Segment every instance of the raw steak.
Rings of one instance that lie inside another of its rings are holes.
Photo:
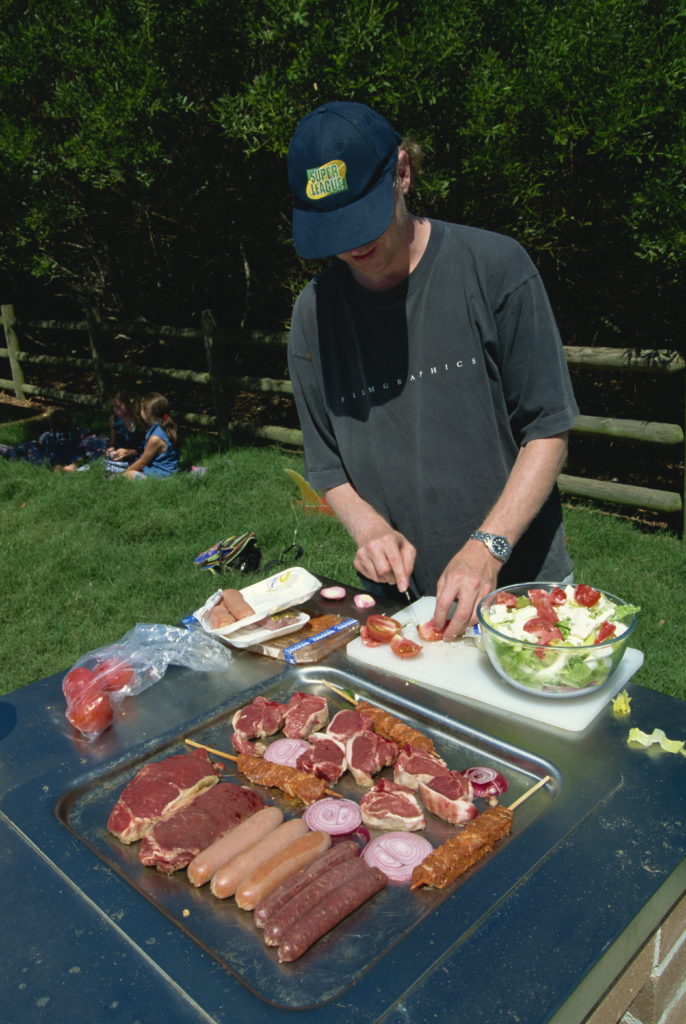
[[[477,816],[478,812],[476,807],[472,801],[472,787],[470,782],[457,771],[449,771],[444,774],[436,777],[428,782],[420,782],[418,788],[420,799],[427,810],[451,824],[463,824]]]
[[[256,696],[251,703],[235,713],[232,720],[233,728],[247,739],[262,738],[273,735],[280,730],[283,724],[286,706],[280,703],[268,700],[261,696]]]
[[[393,764],[397,755],[397,746],[391,741],[384,739],[373,731],[366,731],[355,736],[346,742],[346,755],[349,769],[358,785],[368,787],[373,785],[372,776],[380,771],[383,767]]]
[[[344,709],[335,714],[326,731],[327,735],[344,743],[349,739],[363,732],[373,730],[372,722],[370,718],[353,709]]]
[[[433,756],[409,744],[405,744],[401,749],[394,767],[393,778],[396,783],[416,789],[421,781],[428,782],[434,777],[447,773],[448,769],[445,761],[437,756]]]
[[[239,731],[234,731],[231,737],[232,747],[239,753],[248,754],[254,756],[263,756],[268,745],[260,740],[253,742],[247,738],[245,734]]]
[[[124,843],[129,844],[142,838],[157,822],[165,819],[190,802],[202,791],[216,784],[222,767],[210,761],[207,752],[198,750],[188,754],[173,755],[163,760],[147,764],[139,771],[123,790],[109,817],[107,829]]]
[[[417,831],[425,828],[426,822],[417,798],[411,789],[382,778],[378,780],[373,789],[364,795],[359,803],[364,823],[369,827],[386,830]]]
[[[315,733],[310,736],[309,749],[301,754],[297,760],[296,766],[299,770],[311,772],[315,776],[326,780],[331,783],[337,783],[347,768],[344,744],[322,733]]]
[[[222,835],[245,820],[265,805],[260,796],[248,788],[229,783],[220,783],[211,789],[202,793],[189,805],[183,808],[170,818],[157,824],[144,838],[140,848],[139,859],[146,866],[156,867],[159,872],[169,875],[182,868],[186,867],[195,856]]]
[[[325,727],[329,720],[328,704],[325,698],[296,691],[291,697],[286,705],[285,720],[283,727],[283,734],[290,738],[307,738],[312,733]]]

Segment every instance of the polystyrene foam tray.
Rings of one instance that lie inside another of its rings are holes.
[[[233,633],[259,621],[265,617],[304,603],[312,597],[321,587],[321,582],[304,568],[296,566],[281,571],[265,579],[240,590],[245,601],[255,610],[253,614],[221,628],[213,629],[207,624],[207,616],[211,608],[217,603],[221,596],[221,589],[212,594],[201,608],[192,613],[195,618],[209,634],[228,639]],[[267,631],[270,636],[278,635],[271,631]],[[253,638],[252,643],[258,642]]]

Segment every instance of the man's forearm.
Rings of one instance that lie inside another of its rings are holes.
[[[533,440],[521,448],[504,489],[499,498],[482,522],[480,529],[492,533],[505,535],[513,547],[520,538],[540,510],[551,491],[564,464],[567,452],[567,433],[545,438]]]
[[[358,545],[362,543],[367,535],[380,527],[389,525],[383,518],[351,485],[346,483],[327,490],[324,495],[327,502]]]

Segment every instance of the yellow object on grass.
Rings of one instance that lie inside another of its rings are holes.
[[[326,514],[333,515],[333,511],[324,498],[321,497],[297,471],[287,468],[283,469],[294,481],[298,488],[302,498],[302,503],[306,512],[320,512]]]
[[[622,690],[612,701],[613,713],[621,718],[629,715],[631,711],[631,698],[626,690]]]
[[[646,733],[637,728],[633,728],[629,730],[628,742],[635,742],[647,747],[657,743],[663,751],[673,753],[681,753],[686,757],[686,750],[684,750],[684,741],[672,740],[668,739],[663,729],[655,728],[651,734]]]

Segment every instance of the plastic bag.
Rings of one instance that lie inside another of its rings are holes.
[[[117,642],[98,648],[81,657],[64,676],[62,688],[67,705],[66,718],[88,741],[97,738],[112,722],[115,704],[125,698],[139,693],[160,680],[171,663],[199,672],[222,671],[228,669],[233,656],[227,648],[202,631],[159,624],[137,624]]]

